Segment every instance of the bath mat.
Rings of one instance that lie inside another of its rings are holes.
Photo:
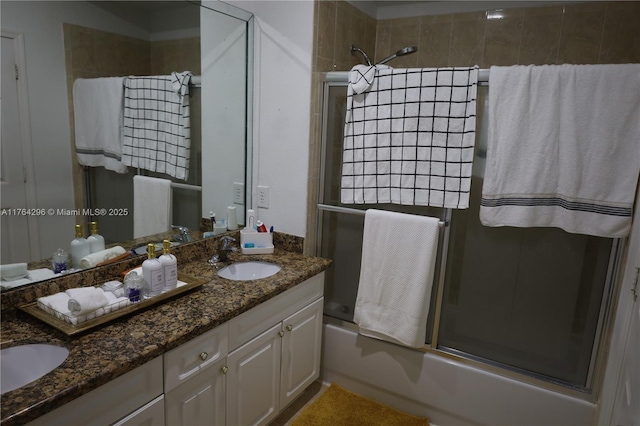
[[[429,426],[428,419],[414,416],[377,402],[350,392],[337,385],[332,384],[317,400],[310,405],[292,422],[291,426],[376,426]]]

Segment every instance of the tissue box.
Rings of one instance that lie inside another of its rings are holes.
[[[273,238],[273,234],[268,232],[260,232],[244,229],[240,231],[241,249],[243,254],[270,254],[274,252]],[[246,247],[246,245],[254,245],[251,247]]]

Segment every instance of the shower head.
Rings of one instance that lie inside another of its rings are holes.
[[[353,52],[358,52],[362,54],[365,59],[367,63],[367,65],[371,66],[372,65],[371,61],[369,57],[363,50],[359,48],[354,45],[351,45],[351,51],[353,55],[355,53]]]
[[[397,57],[408,55],[413,53],[417,51],[418,50],[417,46],[407,46],[397,51],[393,54],[378,62],[376,65],[384,64],[389,61],[396,58]]]

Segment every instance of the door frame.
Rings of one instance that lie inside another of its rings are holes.
[[[24,37],[23,33],[2,29],[1,36],[12,40],[16,64],[18,68],[19,77],[17,80],[18,102],[22,153],[24,171],[26,180],[25,187],[25,196],[28,209],[33,209],[37,207],[33,154],[31,132],[29,100],[28,99],[28,89],[26,67],[26,55]],[[37,216],[27,216],[29,249],[30,255],[32,260],[37,260],[41,259],[39,240],[39,225]]]

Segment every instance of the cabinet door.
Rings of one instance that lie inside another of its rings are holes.
[[[227,360],[228,371],[227,376],[227,425],[242,426],[266,424],[278,414],[279,404],[281,343],[281,324],[279,323],[229,354]]]
[[[166,424],[171,426],[214,425],[224,426],[225,422],[225,375],[223,370],[227,370],[223,359],[205,370],[185,381],[165,395],[166,417]]]
[[[319,377],[321,345],[323,298],[321,298],[283,321],[284,333],[282,341],[282,363],[280,405],[281,409],[291,402],[309,385]]]

